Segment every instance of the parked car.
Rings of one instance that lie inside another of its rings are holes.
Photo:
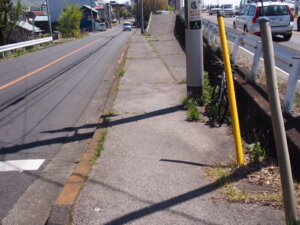
[[[158,10],[157,9],[156,14],[170,14],[170,11],[164,10]]]
[[[231,16],[231,17],[235,16],[235,8],[233,4],[225,4],[221,6],[221,13],[225,16]]]
[[[123,31],[131,31],[132,27],[130,22],[124,22],[123,27]]]
[[[138,27],[138,23],[135,21],[134,20],[131,24],[132,28],[134,28]]]
[[[99,31],[106,31],[107,28],[105,23],[100,23],[99,26]]]
[[[263,4],[264,12],[265,16],[269,18],[272,35],[283,35],[284,40],[288,40],[292,37],[292,33],[294,24],[294,17],[287,3],[279,2],[264,2]],[[240,29],[246,32],[255,34],[260,35],[259,19],[263,16],[263,12],[261,2],[255,3],[249,3],[245,4],[241,10],[240,15],[235,17],[235,21],[233,23],[233,29]]]
[[[209,15],[218,14],[216,13],[220,12],[221,9],[219,5],[210,5],[209,10]]]

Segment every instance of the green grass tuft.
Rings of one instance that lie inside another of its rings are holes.
[[[186,80],[182,80],[177,83],[179,84],[186,84],[187,83]]]
[[[287,219],[286,224],[287,225],[300,225],[300,220],[296,220],[296,221],[291,219]]]
[[[255,163],[257,163],[262,159],[260,158],[265,158],[266,156],[266,151],[264,147],[263,147],[259,141],[256,141],[254,142],[248,146],[248,147],[252,154],[251,155],[251,161]]]
[[[98,144],[96,148],[95,155],[96,160],[99,156],[100,158],[101,153],[104,149],[104,144],[107,134],[107,129],[102,129],[101,132],[101,134],[98,140]]]
[[[192,100],[189,100],[187,106],[187,114],[186,112],[187,121],[198,121],[203,118],[202,117],[200,113],[197,109],[197,105],[196,101]]]

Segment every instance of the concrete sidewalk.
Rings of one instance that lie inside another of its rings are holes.
[[[284,224],[284,215],[282,211],[251,204],[235,204],[211,198],[219,195],[216,190],[218,183],[209,183],[205,177],[202,167],[207,165],[213,166],[218,162],[224,162],[236,154],[232,135],[227,127],[217,128],[211,128],[203,123],[197,122],[190,123],[185,120],[185,113],[180,105],[180,99],[186,95],[186,84],[180,84],[185,78],[185,56],[173,34],[175,15],[155,15],[152,19],[152,23],[149,31],[150,37],[141,36],[139,31],[134,33],[127,54],[125,74],[121,79],[118,95],[113,106],[114,115],[108,125],[108,133],[102,154],[95,164],[74,208],[73,223],[77,225],[108,224],[216,224],[224,225],[229,224]]]

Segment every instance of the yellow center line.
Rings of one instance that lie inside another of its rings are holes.
[[[0,90],[4,89],[17,83],[18,82],[23,80],[41,71],[51,66],[68,57],[96,43],[104,39],[102,38],[97,40],[96,40],[77,49],[55,60],[27,74],[21,77],[6,84],[2,86],[0,86]]]

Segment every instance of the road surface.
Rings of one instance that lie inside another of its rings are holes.
[[[115,27],[104,32],[100,32],[84,38],[57,45],[0,63],[0,194],[1,198],[0,205],[0,219],[7,223],[16,224],[17,218],[22,216],[32,217],[30,221],[35,221],[34,224],[43,224],[51,206],[72,169],[76,164],[80,154],[85,148],[96,127],[101,112],[112,84],[115,64],[122,48],[130,36],[131,32],[123,32],[120,27]]]

